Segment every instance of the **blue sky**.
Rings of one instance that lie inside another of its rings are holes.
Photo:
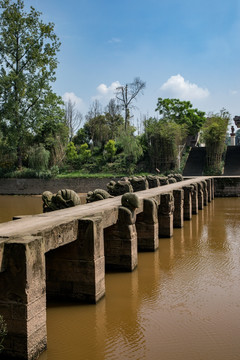
[[[57,79],[53,86],[55,92],[66,99],[70,97],[77,105],[80,111],[85,115],[92,100],[97,99],[105,106],[114,94],[114,88],[119,84],[124,85],[139,76],[146,84],[145,94],[139,96],[136,104],[138,108],[135,112],[135,118],[144,115],[153,116],[158,97],[168,97],[191,101],[194,107],[207,112],[217,112],[224,107],[234,116],[240,113],[240,0],[94,0],[25,0],[26,7],[31,5],[43,13],[42,17],[45,22],[51,21],[55,23],[55,31],[62,43],[60,53],[58,54],[59,64],[57,72]]]

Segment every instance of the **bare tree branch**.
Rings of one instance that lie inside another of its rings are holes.
[[[129,122],[130,114],[130,109],[134,107],[132,103],[132,102],[135,98],[136,101],[136,98],[139,93],[143,93],[144,88],[146,87],[146,83],[142,81],[139,77],[136,77],[132,83],[116,88],[116,92],[115,95],[121,107],[124,111],[125,117],[125,129],[126,131],[128,120]]]

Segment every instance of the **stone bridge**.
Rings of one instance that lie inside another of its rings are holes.
[[[121,196],[54,212],[24,217],[0,225],[0,313],[7,322],[8,334],[4,343],[5,351],[1,358],[34,359],[47,348],[46,317],[46,297],[96,303],[105,295],[105,267],[122,271],[133,271],[138,264],[138,251],[155,251],[158,247],[160,237],[172,237],[174,227],[182,227],[185,220],[191,220],[192,214],[196,214],[214,198],[214,182],[212,177],[200,177],[198,178],[158,187],[136,193],[140,201],[140,207],[136,209],[132,220],[120,216],[121,202]]]

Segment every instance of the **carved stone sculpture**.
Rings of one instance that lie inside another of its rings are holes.
[[[170,184],[178,182],[177,181],[174,177],[170,177],[169,179],[168,177],[168,183]]]
[[[149,186],[149,188],[154,188],[160,186],[160,182],[158,177],[154,175],[149,175],[148,174],[147,179]]]
[[[148,189],[149,187],[148,182],[146,178],[146,177],[141,176],[143,177],[138,176],[140,177],[133,177],[129,178],[129,182],[130,181],[133,188],[134,193],[135,192]]]
[[[42,196],[43,204],[43,213],[48,212],[56,210],[58,210],[75,206],[80,204],[80,199],[76,192],[72,190],[68,189],[61,189],[63,190],[59,190],[56,194],[53,194],[49,191],[47,191],[43,192]]]
[[[140,205],[138,196],[136,194],[132,193],[127,193],[123,195],[121,200],[122,206],[120,206],[119,211],[119,223],[122,223],[126,225],[130,225],[134,224],[136,220],[136,216],[135,211]]]
[[[183,176],[180,174],[174,174],[174,176],[173,176],[176,180],[178,182],[183,181]]]
[[[133,192],[133,189],[131,183],[127,180],[120,180],[116,182],[112,180],[107,184],[107,188],[110,195],[115,196],[123,195],[124,194],[128,192]]]
[[[161,186],[169,184],[168,179],[169,178],[165,177],[159,176],[159,181]]]
[[[112,198],[114,196],[112,196],[106,191],[102,189],[95,189],[94,191],[90,191],[87,193],[86,202],[88,203],[96,201],[103,200],[108,198]]]

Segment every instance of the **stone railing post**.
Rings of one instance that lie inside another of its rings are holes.
[[[182,228],[184,224],[184,212],[183,208],[184,204],[184,190],[180,189],[175,189],[177,190],[173,190],[174,204],[173,223],[173,227],[176,228]]]
[[[159,230],[158,223],[157,208],[157,204],[155,200],[151,199],[143,199],[143,212],[137,215],[136,226],[137,232],[138,250],[143,251],[155,251],[159,246],[159,239],[158,234]]]
[[[203,188],[202,182],[199,182],[198,185],[198,208],[199,210],[203,210],[204,206]]]
[[[41,238],[34,238],[29,236],[19,239],[9,240],[4,244],[3,267],[3,272],[0,273],[0,313],[4,318],[7,324],[8,333],[4,342],[4,355],[8,358],[24,359],[28,360],[37,358],[38,355],[46,349],[47,344],[46,321],[46,296],[44,244]]]
[[[137,251],[137,233],[135,224],[136,218],[136,210],[139,206],[139,200],[137,196],[133,193],[127,193],[122,196],[122,204],[119,208],[118,220],[116,224],[111,226],[104,229],[104,241],[105,255],[106,267],[108,268],[126,271],[132,271],[136,268],[138,260]]]
[[[170,193],[165,193],[161,194],[161,198],[160,203],[158,210],[159,231],[159,237],[172,237],[173,235],[173,220],[174,202],[174,198],[172,192],[168,192]]]
[[[192,218],[192,194],[193,186],[189,185],[191,186],[185,186],[183,187],[184,193],[184,220],[191,220]]]

